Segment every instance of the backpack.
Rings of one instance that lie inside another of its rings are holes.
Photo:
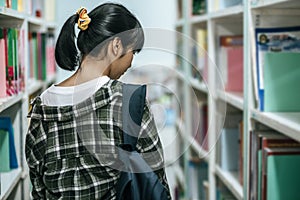
[[[161,200],[168,199],[167,191],[156,175],[138,152],[136,151],[137,137],[139,133],[143,114],[146,92],[146,85],[123,84],[123,104],[122,108],[123,128],[123,136],[124,142],[119,149],[119,158],[124,165],[125,169],[121,173],[116,187],[117,195],[117,200]]]

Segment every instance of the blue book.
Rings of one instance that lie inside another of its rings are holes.
[[[221,147],[221,153],[220,151],[221,157],[221,161],[220,166],[223,170],[230,171],[236,171],[238,170],[239,152],[239,129],[237,128],[224,128],[222,132],[220,137]]]
[[[14,139],[14,133],[12,123],[10,118],[8,117],[0,117],[0,129],[2,129],[8,131],[9,135],[9,149],[10,163],[10,167],[11,169],[15,169],[18,168],[18,162],[15,148]]]
[[[295,27],[287,27],[265,28],[256,28],[255,32],[256,44],[256,61],[257,83],[258,101],[258,106],[260,111],[264,111],[264,99],[265,93],[264,88],[265,90],[264,79],[264,63],[265,53],[270,52],[300,52],[300,25]]]

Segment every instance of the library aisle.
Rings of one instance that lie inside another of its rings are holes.
[[[189,149],[182,157],[180,164],[181,169],[185,172],[185,185],[181,188],[182,192],[176,199],[265,199],[300,199],[299,190],[300,144],[300,114],[298,84],[299,86],[300,32],[300,23],[295,19],[299,17],[300,1],[294,0],[183,0],[177,0],[177,17],[176,30],[185,36],[177,38],[177,68],[183,76],[178,76],[178,94],[184,103],[183,110],[177,114],[177,128],[183,135],[182,139],[183,145]],[[200,120],[195,122],[196,115]]]
[[[138,0],[134,1],[118,0],[135,13],[150,33],[154,34],[159,29],[164,33],[175,33],[164,41],[175,48],[168,52],[162,50],[151,54],[151,49],[143,51],[135,58],[132,69],[121,79],[126,82],[147,83],[149,101],[164,149],[167,178],[169,182],[173,200],[295,200],[300,199],[299,187],[300,183],[300,65],[300,0],[174,0],[154,1]],[[27,114],[30,108],[30,101],[54,83],[61,81],[68,75],[57,68],[54,58],[54,51],[57,35],[66,17],[82,5],[91,9],[103,1],[92,0],[88,1],[76,0],[70,6],[68,0],[0,0],[0,200],[29,200],[31,187],[24,149],[25,139],[28,123]],[[153,44],[164,36],[155,34]],[[147,70],[139,71],[138,66],[147,66]]]

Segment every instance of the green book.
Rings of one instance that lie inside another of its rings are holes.
[[[0,0],[0,7],[4,7],[5,5],[5,0]]]
[[[266,112],[300,112],[300,94],[299,90],[300,80],[300,65],[299,67],[300,59],[300,53],[292,52],[281,52],[277,53],[271,52],[273,53],[266,53],[264,59],[264,80],[265,94],[264,107]]]
[[[267,200],[271,200],[294,199],[300,199],[299,187],[300,183],[300,148],[267,148],[266,151],[267,156],[266,177],[267,182],[266,193],[267,191],[266,198]]]
[[[258,153],[258,160],[257,164],[258,168],[258,176],[257,191],[257,199],[260,200],[261,200],[261,196],[262,184],[262,150],[258,150],[257,155]]]
[[[17,10],[18,10],[18,0],[11,0],[11,5],[12,3],[11,7],[12,9]]]
[[[46,46],[47,34],[46,33],[42,33],[41,38],[42,36],[42,49],[41,47],[42,55],[42,80],[45,81],[47,80],[47,67],[50,67],[48,66],[47,66],[46,49],[47,47]]]
[[[6,172],[10,170],[10,159],[9,154],[10,156],[9,147],[9,132],[5,130],[1,129],[0,130],[0,156],[1,160],[0,165],[0,172]]]

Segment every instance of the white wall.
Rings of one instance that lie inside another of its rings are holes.
[[[135,14],[140,21],[143,27],[147,29],[150,28],[160,28],[166,30],[170,31],[163,31],[168,34],[171,34],[170,30],[174,30],[176,17],[176,5],[174,0],[150,0],[120,0],[112,2],[118,2],[122,4]],[[58,27],[56,35],[58,36],[61,27],[67,18],[74,13],[75,13],[80,6],[83,6],[87,8],[88,12],[98,5],[106,1],[92,0],[87,1],[81,0],[56,0],[56,19]],[[168,66],[174,66],[175,60],[174,55],[161,51],[145,50],[146,51],[140,53],[134,60],[134,64],[133,65],[137,66],[144,65],[157,64],[156,63]],[[172,36],[168,36],[167,41],[166,38],[156,38],[157,40],[162,41],[167,42],[168,48],[172,48],[175,52],[175,38]],[[58,69],[58,74],[57,81],[59,82],[63,80],[72,74],[63,70]],[[147,40],[147,33],[146,35],[146,42]]]

